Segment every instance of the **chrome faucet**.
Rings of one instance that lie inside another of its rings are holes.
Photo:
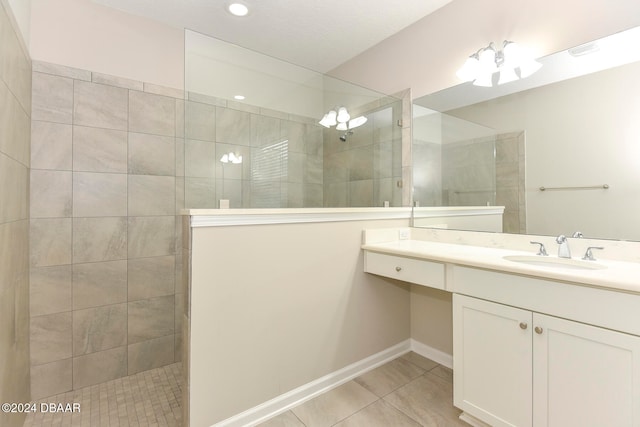
[[[559,235],[556,239],[556,243],[560,244],[559,245],[558,252],[558,257],[561,258],[571,258],[571,255],[568,243],[566,236],[563,235]]]

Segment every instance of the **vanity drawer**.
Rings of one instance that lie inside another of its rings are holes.
[[[370,273],[425,286],[441,289],[445,289],[445,264],[418,259],[365,251],[365,272]]]

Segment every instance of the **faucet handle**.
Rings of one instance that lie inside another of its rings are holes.
[[[561,234],[562,235],[557,236],[556,239],[556,243],[561,244],[566,242],[566,236]]]
[[[530,241],[531,244],[538,244],[539,246],[539,250],[537,254],[537,255],[544,256],[548,256],[548,254],[545,247],[543,243],[534,241]]]
[[[593,249],[602,250],[605,248],[603,247],[588,247],[585,253],[585,255],[581,258],[584,260],[595,261],[596,259],[593,255],[592,251]]]
[[[577,231],[573,233],[572,237],[575,238],[583,238],[584,236],[582,232],[581,231]]]

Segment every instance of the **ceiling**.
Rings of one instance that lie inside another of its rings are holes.
[[[400,2],[385,0],[240,0],[250,8],[249,16],[241,18],[235,17],[226,12],[227,0],[91,0],[96,3],[167,24],[179,28],[185,28],[227,41],[320,72],[325,73],[396,33],[452,1],[448,0],[404,0]]]

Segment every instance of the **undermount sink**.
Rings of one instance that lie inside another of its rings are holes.
[[[587,261],[565,258],[556,258],[533,255],[530,256],[526,255],[511,255],[509,256],[504,256],[503,259],[513,262],[536,266],[563,269],[586,270],[593,270],[606,269],[606,266],[593,261]]]

